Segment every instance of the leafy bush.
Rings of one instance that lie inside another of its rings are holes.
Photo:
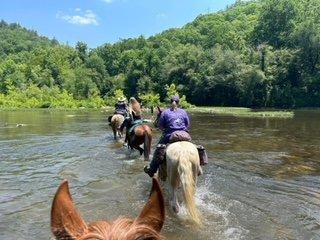
[[[93,97],[83,100],[78,100],[73,98],[72,95],[65,90],[60,91],[57,87],[51,88],[43,87],[45,88],[40,88],[34,85],[30,85],[29,87],[24,90],[12,89],[6,94],[0,94],[0,107],[3,108],[77,108],[81,107],[90,108],[100,108],[105,105],[104,101],[98,96]]]

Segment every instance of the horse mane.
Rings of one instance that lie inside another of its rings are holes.
[[[140,224],[131,219],[125,218],[119,218],[114,221],[112,225],[107,222],[102,221],[91,224],[89,228],[90,233],[80,239],[82,240],[86,240],[94,238],[104,240],[162,240],[164,239],[160,234],[150,227],[144,224]]]
[[[163,111],[158,105],[157,107],[158,113],[157,111],[156,117],[153,123],[156,128],[159,128],[159,122],[161,114]]]

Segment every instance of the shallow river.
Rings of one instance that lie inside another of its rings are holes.
[[[204,227],[200,230],[193,229],[168,211],[163,232],[167,239],[185,240],[198,239],[320,239],[320,111],[297,111],[293,119],[261,119],[215,116],[207,114],[191,114],[192,127],[191,132],[194,142],[205,145],[209,156],[209,164],[204,167],[204,174],[199,179],[196,197],[198,206],[204,218]],[[52,199],[59,184],[63,179],[68,179],[75,203],[87,222],[102,219],[114,219],[121,215],[134,217],[138,215],[148,196],[151,184],[150,178],[141,171],[145,163],[136,152],[131,153],[118,142],[114,142],[111,132],[106,123],[106,114],[98,111],[19,111],[0,111],[0,239],[50,239],[50,211]],[[153,145],[161,133],[156,130]]]

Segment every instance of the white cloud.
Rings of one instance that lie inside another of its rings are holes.
[[[82,12],[80,8],[76,8],[75,11],[76,11],[78,15],[71,15],[65,14],[61,12],[58,12],[56,15],[57,18],[64,20],[72,24],[81,25],[99,25],[96,14],[94,14],[91,10],[87,10],[84,12]]]

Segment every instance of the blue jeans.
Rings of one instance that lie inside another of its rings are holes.
[[[159,167],[162,162],[162,160],[158,158],[159,153],[160,149],[157,147],[153,155],[152,161],[151,161],[149,166],[150,170],[151,173],[155,174],[157,171]],[[170,134],[163,134],[159,140],[157,146],[160,144],[165,144],[169,143]]]

